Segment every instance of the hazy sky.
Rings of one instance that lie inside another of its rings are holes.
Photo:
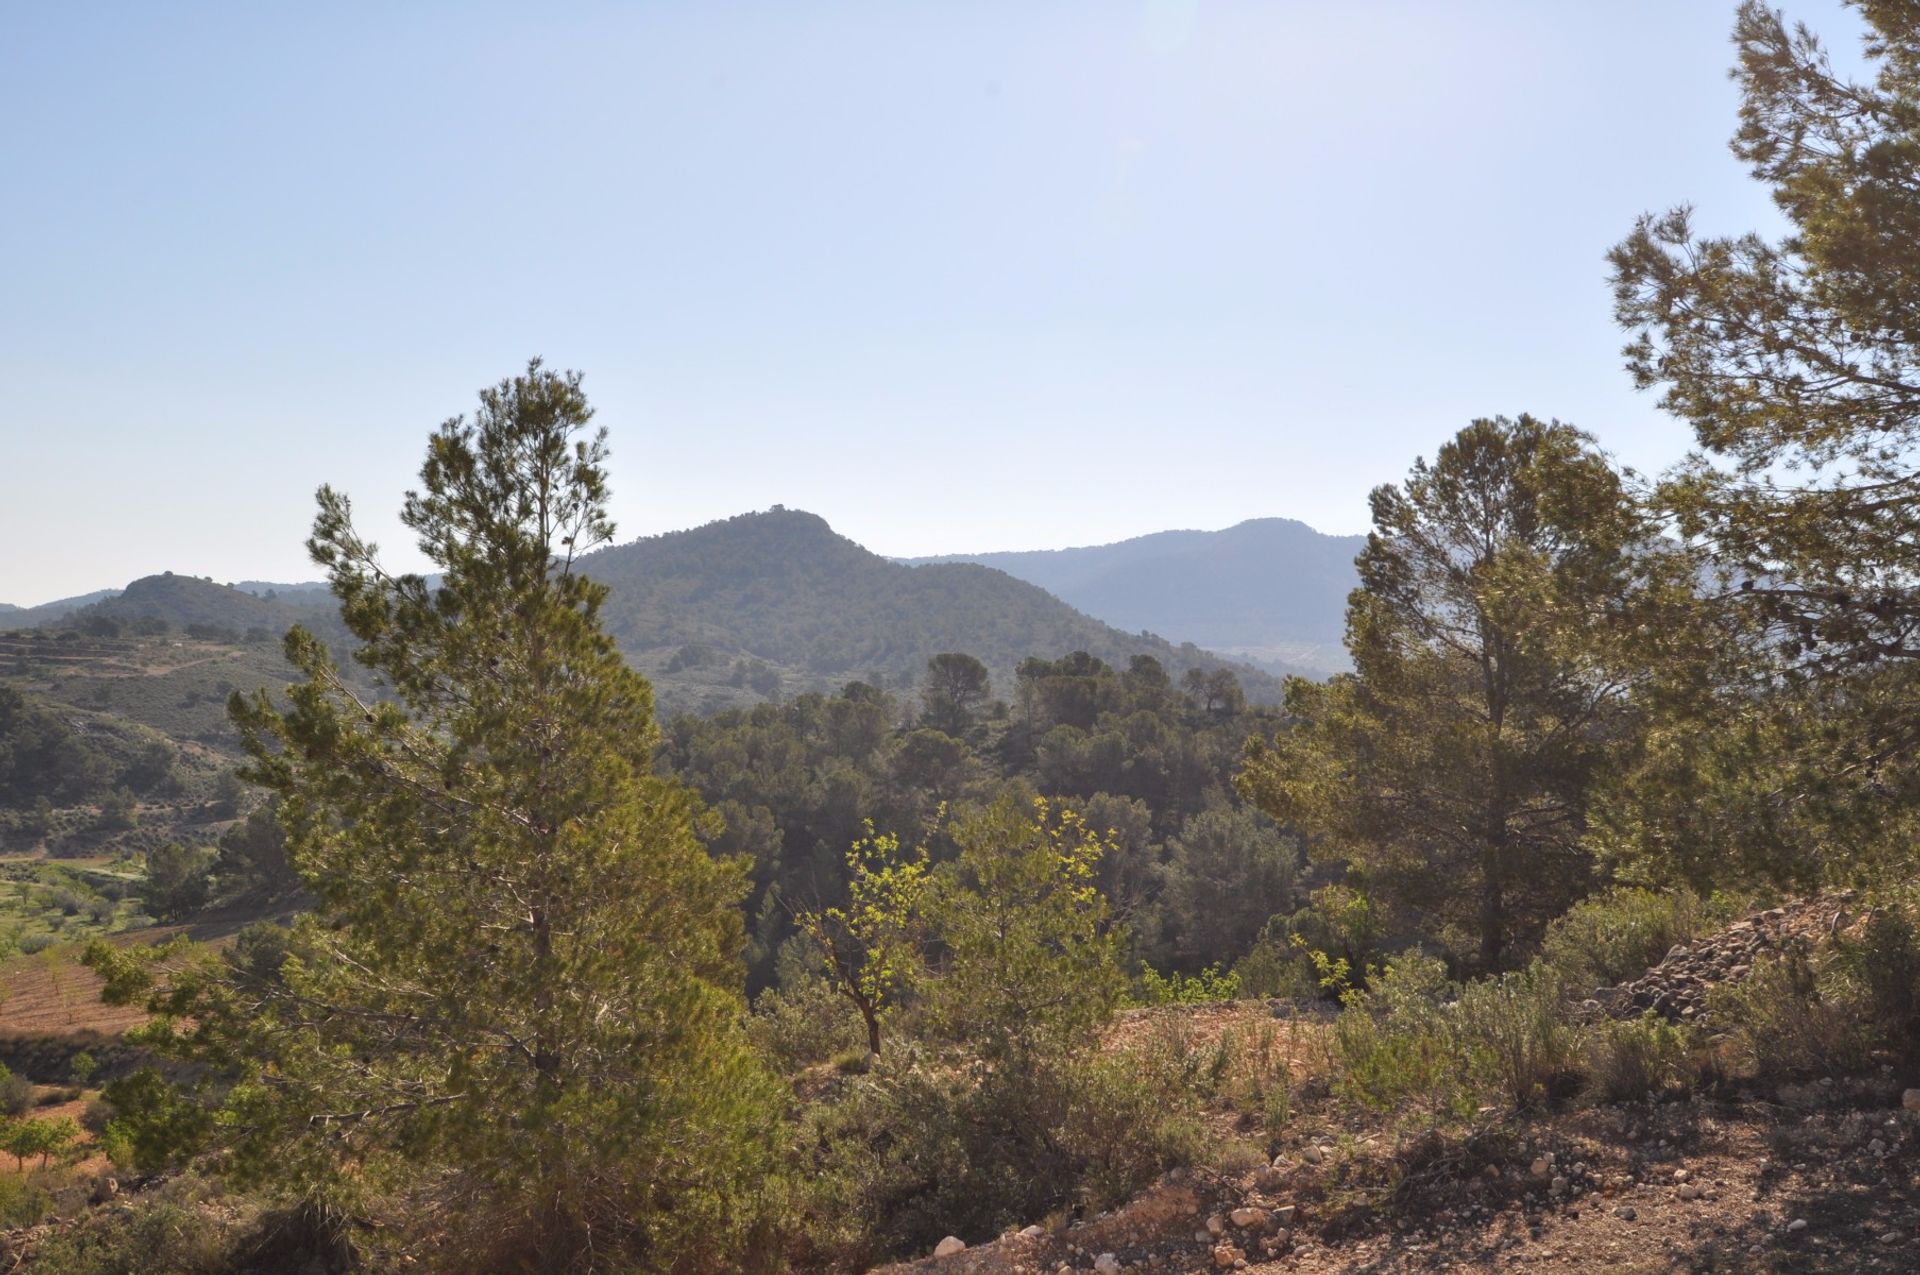
[[[623,540],[780,503],[814,511],[869,548],[895,554],[1060,546],[1284,514],[1336,533],[1365,529],[1365,495],[1474,416],[1528,411],[1575,421],[1633,466],[1660,468],[1689,441],[1621,373],[1602,259],[1640,212],[1692,200],[1712,230],[1772,226],[1767,198],[1732,160],[1731,0],[1296,0],[1290,3],[781,3],[580,5],[0,4],[0,599],[26,605],[168,569],[222,579],[314,577],[301,547],[319,482],[341,486],[400,564],[415,563],[392,516],[432,427],[535,354],[580,370],[612,438],[616,513]],[[1789,1],[1851,59],[1858,22],[1831,0]]]

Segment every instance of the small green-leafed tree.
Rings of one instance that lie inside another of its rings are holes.
[[[1124,942],[1097,887],[1097,870],[1107,842],[1073,812],[1007,796],[989,806],[960,811],[937,830],[958,854],[935,869],[922,898],[925,966],[915,979],[918,1034],[909,1047],[891,1049],[815,1130],[816,1186],[834,1194],[840,1216],[855,1218],[879,1248],[856,1256],[863,1265],[886,1253],[920,1249],[947,1234],[987,1236],[1073,1201],[1114,1145],[1143,1149],[1147,1175],[1165,1166],[1161,1150],[1133,1115],[1101,1107],[1100,1032],[1126,986],[1120,963]]]
[[[400,516],[441,578],[389,573],[355,527],[346,497],[323,487],[310,552],[325,570],[380,698],[357,695],[315,637],[294,629],[285,651],[303,677],[279,703],[263,694],[231,704],[254,761],[244,777],[278,797],[288,859],[316,905],[262,962],[178,959],[169,973],[102,946],[89,955],[120,999],[145,995],[154,1014],[141,1042],[203,1064],[222,1105],[210,1134],[228,1143],[227,1168],[295,1193],[360,1204],[380,1193],[422,1206],[457,1236],[462,1269],[702,1271],[736,1267],[763,1194],[778,1104],[742,1033],[742,870],[708,855],[695,835],[696,803],[682,787],[655,774],[651,686],[625,663],[598,620],[607,589],[580,574],[580,556],[610,538],[605,435],[586,432],[591,414],[576,374],[558,375],[535,364],[480,396],[478,413],[442,425]]]
[[[1305,833],[1316,858],[1351,861],[1402,926],[1445,937],[1487,970],[1503,967],[1585,888],[1591,861],[1584,844],[1590,789],[1629,749],[1633,732],[1629,690],[1646,665],[1624,658],[1626,635],[1655,631],[1662,606],[1690,593],[1688,563],[1677,551],[1662,547],[1589,437],[1569,426],[1526,417],[1475,421],[1399,484],[1372,493],[1373,531],[1357,561],[1361,584],[1348,601],[1347,640],[1355,671],[1324,684],[1295,679],[1288,686],[1289,728],[1250,744],[1239,785],[1244,796],[1278,820]]]
[[[1097,886],[1098,867],[1110,844],[1075,811],[1054,808],[1042,797],[1028,805],[1006,797],[986,807],[955,815],[946,830],[959,851],[928,905],[943,957],[928,990],[930,1011],[939,1028],[1000,1069],[1013,1073],[1045,1059],[1073,1053],[1112,1012],[1126,986],[1121,961],[1125,936],[1110,923],[1110,908]]]
[[[925,848],[903,851],[897,835],[877,833],[870,819],[863,835],[847,853],[848,905],[801,913],[797,923],[818,950],[835,991],[855,1007],[866,1030],[869,1054],[881,1053],[883,1024],[922,968],[921,945],[925,930],[923,907],[930,875]]]

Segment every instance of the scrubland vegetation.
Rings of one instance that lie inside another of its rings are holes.
[[[1792,238],[1697,239],[1682,212],[1643,221],[1611,257],[1630,371],[1698,434],[1697,457],[1657,482],[1623,472],[1574,426],[1529,416],[1473,420],[1375,497],[1346,628],[1351,674],[1287,684],[1283,706],[1261,708],[1220,661],[1061,655],[937,652],[914,687],[863,682],[656,724],[652,687],[618,649],[589,554],[609,541],[607,451],[577,377],[532,365],[435,433],[403,518],[439,574],[389,574],[338,492],[323,488],[311,547],[341,610],[335,642],[295,627],[281,654],[298,679],[282,693],[227,686],[245,768],[168,738],[159,713],[203,707],[163,687],[115,725],[55,708],[53,672],[0,695],[0,913],[18,987],[31,961],[56,983],[77,939],[115,1022],[84,1052],[11,1039],[38,1075],[0,1079],[0,1221],[66,1220],[24,1242],[25,1270],[419,1269],[525,1271],[846,1270],[1098,1213],[1177,1167],[1261,1178],[1279,1153],[1324,1170],[1316,1190],[1354,1226],[1392,1214],[1438,1166],[1501,1181],[1501,1157],[1560,1113],[1848,1083],[1876,1103],[1920,1075],[1920,895],[1914,891],[1916,441],[1920,384],[1911,320],[1920,18],[1873,5],[1875,81],[1848,86],[1764,8],[1740,14],[1741,154],[1777,192]],[[779,694],[781,675],[723,658],[692,625],[668,662]],[[849,617],[814,616],[789,653],[833,669]],[[102,609],[81,620],[92,641],[135,643],[142,618]],[[224,931],[127,936],[128,929],[225,916]],[[912,643],[873,633],[850,658],[896,660]],[[143,1183],[134,1207],[88,1210],[122,1181]],[[645,622],[673,634],[673,599],[653,598]],[[1556,1199],[1583,1188],[1538,1157]],[[203,616],[197,641],[248,640]],[[1351,1171],[1363,1143],[1388,1148],[1367,1172]]]

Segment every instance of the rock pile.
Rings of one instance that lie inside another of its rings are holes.
[[[1820,896],[1753,915],[1716,932],[1673,947],[1660,963],[1633,981],[1594,993],[1591,1010],[1616,1018],[1634,1018],[1650,1011],[1672,1022],[1700,1022],[1707,1016],[1709,991],[1715,986],[1737,984],[1748,976],[1759,959],[1795,943],[1812,944],[1853,923],[1848,907],[1852,894]]]

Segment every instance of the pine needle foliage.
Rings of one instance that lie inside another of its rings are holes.
[[[298,1193],[353,1200],[380,1189],[431,1193],[439,1227],[487,1241],[463,1252],[464,1269],[697,1270],[732,1268],[769,1164],[777,1107],[741,1032],[742,870],[706,854],[695,834],[696,801],[651,766],[657,736],[649,684],[627,666],[598,622],[607,589],[579,573],[579,556],[610,539],[605,431],[595,433],[578,374],[555,374],[535,362],[432,435],[419,491],[408,493],[401,517],[442,576],[391,575],[354,525],[346,496],[324,487],[309,551],[327,573],[380,698],[357,696],[319,641],[295,629],[285,651],[304,677],[279,704],[263,694],[230,705],[254,760],[246,777],[279,795],[289,859],[318,904],[288,935],[285,957],[265,975],[203,960],[162,979],[99,952],[123,998],[148,984],[156,1016],[144,1038],[223,1077],[220,1120],[231,1171]]]

